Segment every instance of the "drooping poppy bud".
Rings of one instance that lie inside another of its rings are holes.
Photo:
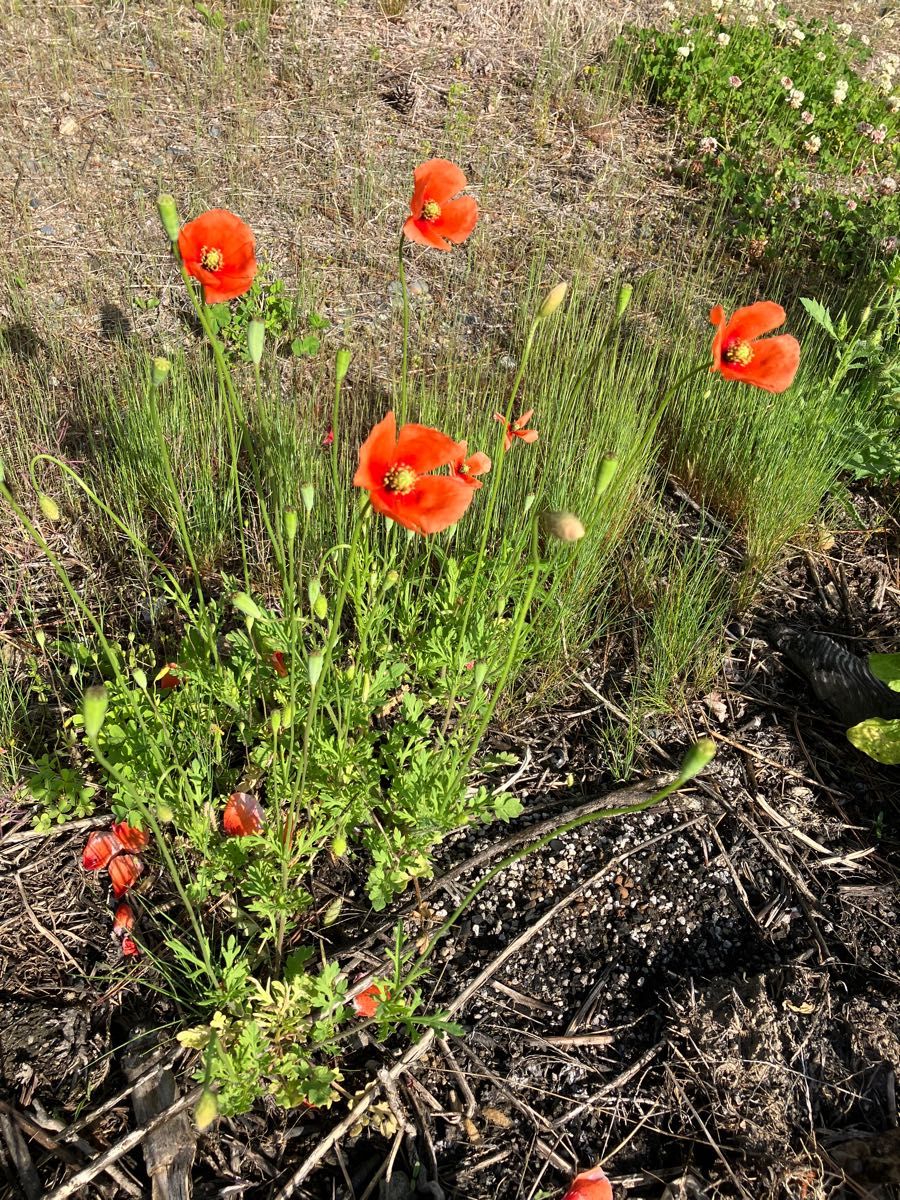
[[[92,741],[97,737],[104,721],[108,705],[108,695],[105,688],[101,685],[88,688],[83,697],[83,712],[84,728],[86,735]]]
[[[38,501],[41,511],[45,518],[52,522],[57,522],[60,518],[60,511],[58,505],[54,499],[45,493],[38,493]]]
[[[232,603],[242,614],[255,620],[264,621],[267,619],[265,614],[259,607],[248,593],[244,592],[238,592],[232,596]]]
[[[708,764],[716,754],[715,742],[710,738],[703,738],[693,745],[686,753],[679,768],[678,777],[680,781],[686,782],[698,775]]]
[[[198,1131],[203,1132],[216,1120],[219,1112],[216,1095],[210,1089],[204,1089],[194,1109],[194,1120]]]
[[[322,653],[317,651],[309,655],[308,662],[308,675],[311,688],[315,689],[321,675],[324,663],[324,657]]]

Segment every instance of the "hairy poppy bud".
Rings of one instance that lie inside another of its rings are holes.
[[[620,321],[624,315],[631,301],[633,293],[633,288],[631,284],[625,283],[620,288],[617,296],[616,307],[616,319]]]
[[[487,672],[487,663],[483,661],[476,662],[474,669],[474,683],[476,688],[480,688],[483,684],[485,680]]]
[[[539,317],[543,319],[552,316],[559,308],[562,304],[566,295],[568,287],[568,282],[562,282],[554,287],[547,295],[539,311]]]
[[[290,544],[295,540],[298,529],[298,517],[296,509],[291,507],[284,510],[283,519],[285,537]]]
[[[313,507],[315,491],[312,484],[306,483],[301,485],[300,491],[303,504],[307,513],[311,512]]]
[[[60,518],[60,511],[55,499],[44,493],[39,493],[38,500],[41,511],[46,518],[52,522],[57,522]]]
[[[177,243],[181,225],[174,197],[170,194],[163,194],[158,197],[157,206],[159,214],[165,232],[171,244]]]
[[[313,577],[308,581],[307,588],[307,592],[310,605],[314,606],[321,593],[321,585],[318,577]]]
[[[555,511],[548,511],[541,516],[541,523],[546,532],[563,542],[576,542],[585,536],[585,529],[579,518],[572,513]]]
[[[399,581],[400,577],[398,571],[391,569],[393,570],[388,571],[385,577],[384,585],[386,590],[394,587]]]
[[[174,819],[174,812],[170,804],[164,801],[157,802],[155,811],[157,819],[161,822],[166,823],[171,823]]]
[[[139,667],[135,667],[132,672],[135,682],[140,690],[146,691],[148,687],[148,681],[147,676],[143,669]]]
[[[257,620],[264,621],[267,619],[265,614],[248,594],[244,592],[238,592],[232,598],[233,606],[246,616]]]
[[[686,782],[698,775],[708,764],[716,754],[716,747],[714,741],[709,738],[703,738],[693,745],[686,753],[679,769],[678,777],[681,782]]]
[[[256,319],[250,321],[247,330],[247,343],[249,355],[254,365],[260,365],[263,352],[265,337],[265,325],[263,321]]]
[[[343,833],[339,833],[332,838],[331,847],[331,851],[336,858],[341,858],[346,854],[348,846],[347,839]]]
[[[194,1120],[198,1131],[203,1132],[215,1121],[219,1113],[216,1095],[210,1089],[204,1089],[194,1109]]]
[[[350,351],[345,348],[337,350],[335,372],[337,384],[342,383],[348,372],[351,359]]]
[[[337,897],[326,909],[323,915],[322,920],[323,926],[327,927],[335,923],[339,916],[343,905],[343,897]]]
[[[594,498],[595,502],[601,498],[608,488],[618,469],[619,461],[616,457],[610,454],[605,454],[601,460],[596,479]]]
[[[308,674],[311,687],[315,689],[321,676],[324,663],[324,657],[322,652],[313,652],[308,659]]]
[[[319,619],[324,620],[327,616],[328,610],[327,601],[324,595],[320,594],[316,599],[313,605],[313,609],[315,614]]]
[[[152,360],[151,377],[151,382],[154,389],[159,387],[166,381],[171,369],[171,363],[166,357],[157,357]]]
[[[103,685],[88,688],[83,697],[83,716],[85,733],[92,742],[97,736],[104,721],[108,705],[108,693]]]

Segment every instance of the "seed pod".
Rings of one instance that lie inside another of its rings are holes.
[[[158,197],[157,204],[158,212],[165,232],[171,244],[177,243],[181,225],[174,197],[170,194],[163,194]]]
[[[248,350],[252,363],[257,366],[260,364],[264,348],[265,334],[265,325],[263,321],[255,319],[250,321],[247,330],[247,342]]]
[[[96,738],[102,726],[108,707],[108,693],[103,685],[88,688],[83,697],[83,714],[85,734],[92,741]]]

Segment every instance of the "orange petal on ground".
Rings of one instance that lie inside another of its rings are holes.
[[[124,821],[113,825],[113,833],[123,849],[132,852],[138,852],[146,848],[149,843],[149,836],[147,832],[131,826]]]
[[[612,1200],[612,1190],[611,1185],[604,1171],[599,1166],[576,1176],[569,1190],[562,1200]]]
[[[372,984],[366,989],[356,994],[351,1000],[355,1011],[358,1015],[368,1018],[375,1017],[381,998],[380,990],[376,984]]]
[[[226,834],[238,837],[256,835],[261,828],[264,820],[262,807],[255,795],[236,791],[230,795],[223,814],[223,824]]]
[[[116,933],[120,931],[127,933],[133,929],[135,921],[135,916],[134,911],[131,906],[127,901],[122,901],[118,905],[115,911],[113,923],[113,932]]]
[[[121,945],[122,954],[126,957],[137,957],[141,954],[139,948],[132,938],[126,935],[122,940]]]
[[[89,836],[82,855],[82,864],[85,869],[91,871],[103,868],[109,863],[111,859],[123,849],[114,832],[93,831]]]
[[[131,888],[143,872],[143,864],[135,855],[126,853],[119,853],[109,861],[108,871],[114,895],[118,900]]]

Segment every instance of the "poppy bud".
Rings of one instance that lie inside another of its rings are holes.
[[[599,500],[608,488],[619,466],[619,460],[611,454],[607,454],[602,457],[596,480],[594,498],[595,502]]]
[[[282,711],[279,709],[275,709],[272,713],[270,718],[271,724],[271,728],[273,735],[277,736],[281,728],[282,718]]]
[[[290,703],[286,703],[281,710],[282,727],[288,728],[293,724],[295,713],[294,706]]]
[[[369,696],[371,687],[371,678],[369,674],[365,672],[363,679],[363,686],[361,690],[361,698],[363,702],[366,702]]]
[[[170,194],[163,194],[158,197],[157,206],[160,218],[165,232],[169,240],[173,244],[177,243],[181,225],[174,197]]]
[[[385,577],[385,589],[389,589],[395,586],[399,581],[399,573],[395,570],[390,570]]]
[[[255,319],[250,321],[247,330],[247,342],[248,350],[252,363],[257,366],[260,364],[263,352],[265,337],[265,325],[263,321]]]
[[[141,668],[137,667],[133,669],[133,677],[140,690],[146,691],[148,686],[148,680],[145,672]]]
[[[327,616],[328,610],[326,597],[320,594],[317,598],[313,605],[314,613],[319,619],[324,620]]]
[[[313,652],[308,659],[308,674],[311,687],[315,689],[320,678],[324,663],[324,655],[320,652]]]
[[[332,839],[331,846],[331,851],[336,858],[341,858],[346,854],[348,846],[346,835],[342,833],[337,835]]]
[[[528,493],[525,498],[522,511],[523,516],[529,512],[535,501],[536,497],[536,493]]]
[[[487,662],[481,661],[476,663],[473,674],[475,687],[479,688],[483,685],[487,672]]]
[[[302,501],[307,513],[312,511],[314,500],[314,489],[312,484],[306,483],[301,486],[300,490]]]
[[[337,897],[328,907],[324,912],[322,920],[323,926],[327,927],[333,924],[337,920],[342,908],[343,900],[341,897]]]
[[[542,515],[541,523],[546,532],[563,542],[576,542],[585,536],[585,529],[578,517],[571,513],[555,511],[548,511]]]
[[[860,318],[860,324],[864,326],[867,324],[871,316],[872,310],[870,305],[867,305],[862,312]]]
[[[105,688],[101,685],[88,688],[83,697],[83,716],[85,733],[90,740],[96,739],[104,721],[108,705],[108,695]]]
[[[685,755],[680,766],[678,776],[679,781],[686,782],[692,779],[704,769],[716,754],[716,747],[714,741],[709,738],[703,738],[693,745]]]
[[[159,387],[166,381],[171,369],[171,363],[166,357],[157,357],[152,360],[151,377],[151,382],[154,389]]]
[[[210,1090],[205,1088],[202,1093],[194,1110],[194,1120],[198,1131],[203,1132],[216,1120],[219,1111],[216,1095]]]
[[[319,577],[312,577],[308,582],[307,587],[307,591],[310,605],[313,606],[321,593],[321,587]]]
[[[46,518],[52,522],[57,522],[60,518],[60,510],[54,499],[45,493],[39,493],[38,500],[41,511]]]
[[[46,644],[46,635],[43,630],[37,630],[35,633],[35,638],[41,650],[43,650]]]
[[[267,618],[263,612],[248,594],[244,592],[238,592],[232,598],[232,602],[237,609],[246,616],[256,620],[265,621]]]
[[[336,376],[336,383],[341,384],[348,372],[351,358],[350,351],[345,348],[342,348],[337,351],[335,372]]]
[[[295,508],[287,508],[284,513],[283,517],[285,536],[288,542],[291,543],[295,540],[298,528],[298,516]]]
[[[557,311],[562,304],[567,292],[568,286],[568,282],[562,282],[554,287],[546,297],[539,311],[539,318],[544,319],[550,317]]]
[[[171,806],[167,802],[161,801],[157,803],[155,811],[157,819],[164,823],[171,823],[174,819],[174,812]]]
[[[633,288],[631,284],[625,283],[620,287],[617,298],[616,305],[616,320],[621,320],[625,313],[631,301],[633,293]]]

